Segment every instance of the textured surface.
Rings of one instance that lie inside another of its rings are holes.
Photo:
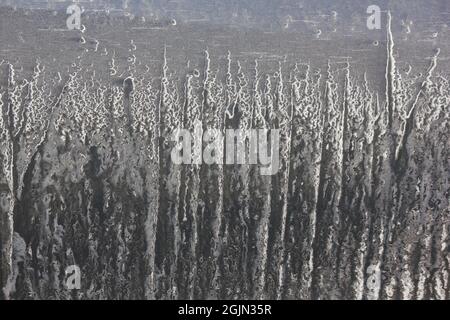
[[[119,1],[113,6],[101,1],[88,4],[82,18],[85,31],[66,31],[65,4],[22,1],[0,1],[0,151],[0,281],[3,299],[163,299],[192,298],[355,299],[449,299],[450,138],[449,29],[450,6],[448,1],[382,1],[382,30],[367,30],[366,23],[368,1],[265,1],[260,4],[185,0],[181,1]],[[193,131],[196,123],[222,131],[228,128],[280,128],[280,170],[273,176],[261,176],[258,165],[174,165],[170,156],[173,146],[170,136],[180,126]],[[64,287],[66,266],[77,265],[81,268],[81,289],[70,291]]]

